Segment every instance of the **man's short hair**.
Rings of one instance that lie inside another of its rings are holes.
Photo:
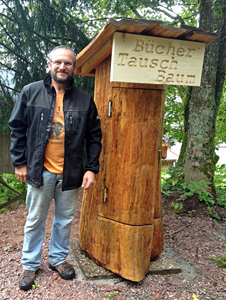
[[[74,56],[74,64],[76,61],[76,55],[74,51],[69,47],[65,45],[60,45],[56,47],[51,50],[51,51],[47,56],[47,61],[51,61],[52,59],[53,54],[56,50],[61,49],[66,49],[71,51]]]

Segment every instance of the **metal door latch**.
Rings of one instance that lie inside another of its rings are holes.
[[[108,117],[111,117],[112,113],[112,102],[113,101],[109,100],[108,113]]]
[[[106,203],[107,201],[107,196],[108,190],[105,186],[104,191],[104,195],[103,202]]]

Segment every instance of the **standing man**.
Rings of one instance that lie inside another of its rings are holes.
[[[75,53],[66,46],[58,46],[52,50],[48,56],[48,65],[49,73],[44,80],[26,85],[22,90],[9,121],[9,127],[11,131],[11,147],[10,151],[16,177],[22,182],[28,182],[28,188],[26,202],[28,213],[24,231],[24,241],[21,261],[23,268],[19,283],[20,289],[25,290],[31,289],[35,279],[35,274],[41,263],[41,254],[45,228],[45,223],[49,207],[53,197],[55,201],[54,217],[49,248],[49,267],[58,272],[63,279],[71,279],[75,277],[74,268],[65,261],[69,251],[69,242],[72,222],[75,214],[78,193],[80,185],[85,190],[91,189],[95,181],[95,175],[99,170],[99,157],[101,149],[101,129],[96,107],[90,95],[74,85],[73,76],[75,72]],[[87,162],[84,173],[83,162],[84,145],[86,146]]]

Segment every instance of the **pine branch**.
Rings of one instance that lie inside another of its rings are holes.
[[[14,23],[14,19],[9,17],[9,16],[6,15],[2,13],[0,13],[0,16],[4,17],[10,21]]]
[[[13,108],[14,106],[4,101],[0,100],[0,104],[2,104],[8,106],[8,107]]]
[[[29,80],[30,82],[30,78],[26,76],[17,70],[1,62],[0,61],[0,65],[4,66],[6,69],[7,70],[11,70],[21,76]]]
[[[17,93],[19,93],[19,91],[6,85],[2,83],[1,82],[0,80],[0,85],[4,87]]]
[[[4,26],[0,21],[0,25],[6,34],[8,38],[9,37],[12,43],[18,48],[18,46],[15,42],[14,40],[8,32],[4,27]]]
[[[9,99],[11,100],[11,96],[10,98],[9,95],[5,90],[5,86],[1,84],[1,81],[0,84],[2,88],[3,95],[6,100],[10,100]]]
[[[29,31],[39,37],[43,40],[45,40],[55,45],[59,45],[51,40],[53,39],[49,39],[44,36],[41,35],[37,32],[33,30],[29,30]],[[17,24],[13,18],[11,18],[8,16],[2,13],[0,13],[0,16],[4,17],[9,20],[9,21]],[[3,26],[3,25],[1,22],[0,24]],[[9,35],[8,32],[7,35]],[[3,29],[5,30],[4,27]]]
[[[4,44],[5,43],[0,42],[0,45],[6,49],[11,53],[12,53],[19,58],[25,62],[31,65],[31,63],[20,55],[20,54],[17,53]]]
[[[53,10],[58,14],[63,16],[64,17],[68,18],[68,17],[72,20],[73,20],[74,23],[75,19],[81,23],[83,23],[83,21],[82,21],[78,18],[68,14],[68,11],[67,14],[61,13],[63,12],[59,9],[54,8],[56,7],[51,6],[46,3],[44,3],[46,2],[42,0],[38,0],[41,2],[47,7],[52,10]]]

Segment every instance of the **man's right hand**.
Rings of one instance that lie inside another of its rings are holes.
[[[15,174],[18,179],[23,183],[27,182],[27,167],[26,165],[23,165],[15,167]]]

